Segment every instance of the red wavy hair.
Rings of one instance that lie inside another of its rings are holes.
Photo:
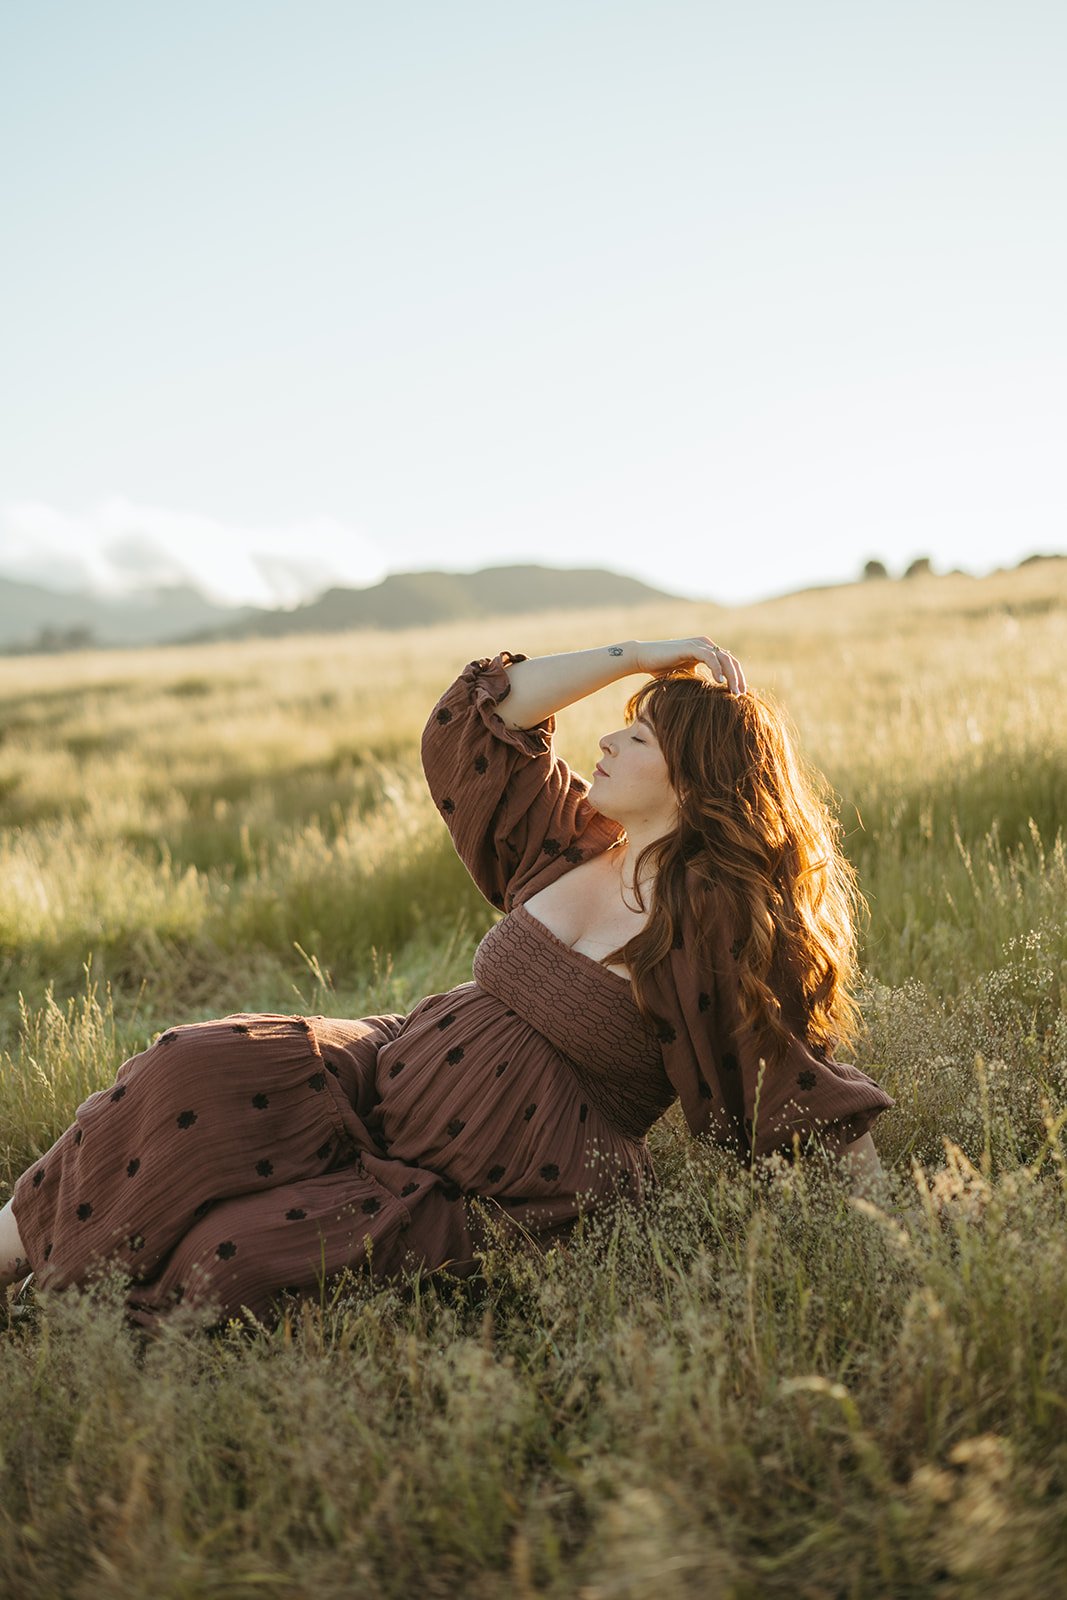
[[[655,868],[650,916],[643,930],[603,960],[628,965],[636,1002],[647,1022],[656,1020],[643,988],[646,975],[674,947],[688,905],[701,940],[696,959],[713,967],[713,932],[724,927],[738,959],[741,1018],[752,1028],[759,1052],[771,1063],[779,1059],[793,1033],[828,1053],[854,1039],[860,1016],[851,992],[857,977],[855,920],[864,905],[853,868],[840,851],[840,826],[830,807],[831,792],[823,777],[799,758],[793,731],[780,707],[750,690],[740,697],[684,666],[658,675],[632,695],[625,710],[628,723],[643,715],[653,726],[679,806],[679,828],[643,849],[635,866],[636,881]]]

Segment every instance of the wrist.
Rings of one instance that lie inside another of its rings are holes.
[[[615,669],[615,677],[620,678],[641,671],[638,656],[638,642],[632,639],[615,641],[605,648]]]

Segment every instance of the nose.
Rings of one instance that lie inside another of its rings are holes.
[[[599,747],[603,753],[610,755],[614,753],[613,746],[614,735],[603,735],[599,741]]]

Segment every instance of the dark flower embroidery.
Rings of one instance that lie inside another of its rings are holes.
[[[452,1118],[447,1125],[447,1131],[450,1137],[457,1137],[463,1130],[465,1126],[465,1121],[458,1118]]]
[[[247,1024],[238,1022],[231,1025],[232,1031],[238,1034],[249,1034],[250,1030]]]
[[[333,1146],[332,1141],[328,1141],[316,1150],[316,1158],[319,1160],[326,1160],[331,1154]]]
[[[505,1173],[505,1168],[500,1165],[495,1165],[487,1172],[487,1181],[494,1183],[499,1182],[503,1177]]]
[[[264,1158],[257,1163],[256,1168],[257,1173],[262,1177],[269,1177],[273,1172],[273,1165],[270,1160]]]
[[[134,1177],[138,1171],[141,1163],[139,1158],[133,1158],[128,1164],[126,1169],[128,1177]]]
[[[140,1251],[145,1246],[145,1237],[141,1234],[133,1234],[128,1241],[128,1246],[131,1251],[136,1252]]]
[[[253,1107],[257,1109],[267,1109],[269,1105],[269,1097],[264,1093],[257,1093],[251,1100]]]
[[[401,1188],[400,1195],[407,1196],[415,1192],[420,1186],[418,1182],[410,1181]]]
[[[216,1253],[218,1258],[226,1260],[232,1258],[237,1252],[237,1245],[232,1241],[224,1241],[218,1247]]]
[[[559,1178],[559,1169],[557,1164],[553,1163],[547,1163],[540,1168],[540,1175],[546,1181],[551,1181]]]
[[[657,1036],[660,1043],[666,1044],[674,1043],[676,1036],[675,1030],[671,1024],[662,1020],[658,1025],[657,1030]]]
[[[584,854],[579,847],[572,845],[563,852],[564,858],[569,862],[576,864],[584,861]]]
[[[447,707],[441,707],[436,714],[436,720],[440,725],[444,725],[448,723],[452,720],[452,713]]]
[[[459,1184],[451,1179],[442,1184],[441,1192],[445,1199],[450,1201],[454,1201],[460,1198],[463,1192]]]
[[[201,1219],[209,1212],[213,1203],[210,1199],[198,1204],[194,1210],[193,1214],[194,1218]]]
[[[455,1022],[455,1014],[451,1012],[438,1020],[437,1025],[439,1029],[443,1029]]]
[[[455,809],[455,802],[449,797],[444,797],[441,802],[441,810],[446,814],[451,814]]]
[[[796,1080],[799,1086],[803,1090],[809,1090],[815,1087],[817,1080],[817,1074],[809,1069],[805,1069],[799,1073]]]
[[[701,1099],[712,1099],[712,1090],[702,1075],[698,1075],[698,1090]]]
[[[337,1065],[331,1060],[325,1060],[324,1063],[327,1071],[336,1077],[339,1075],[339,1070]]]
[[[44,1179],[45,1173],[45,1169],[42,1167],[35,1172],[32,1182],[34,1187],[38,1187]]]
[[[43,1253],[44,1259],[47,1260],[50,1256],[53,1250],[53,1242],[48,1242],[45,1247]]]
[[[81,1144],[83,1136],[83,1131],[80,1127],[75,1130],[73,1141],[76,1146]]]
[[[488,768],[488,760],[484,754],[479,754],[474,761],[474,768],[477,773],[484,774]]]
[[[500,1077],[507,1068],[509,1064],[509,1060],[504,1060],[497,1064],[495,1071],[495,1076]]]
[[[736,1056],[731,1053],[725,1053],[722,1059],[722,1071],[729,1073],[734,1073],[738,1071],[738,1062]]]
[[[463,1046],[455,1046],[447,1052],[446,1060],[450,1064],[456,1064],[462,1060],[465,1052]]]
[[[498,908],[503,908],[504,902],[503,895],[498,891],[494,891],[490,898],[493,905]]]
[[[168,1044],[174,1041],[177,1036],[176,1030],[170,1030],[160,1036],[159,1043],[164,1044]]]
[[[394,1078],[405,1068],[405,1062],[401,1060],[391,1064],[388,1074],[389,1078]]]
[[[84,1221],[89,1219],[93,1212],[93,1206],[89,1203],[82,1203],[77,1209],[77,1216],[79,1220]]]
[[[536,1110],[536,1103],[530,1103],[525,1109],[523,1114],[524,1120],[529,1121],[533,1116]]]
[[[542,852],[551,856],[557,856],[561,850],[560,842],[554,838],[548,837],[543,841]]]
[[[379,1199],[372,1196],[364,1200],[362,1204],[362,1212],[369,1214],[376,1213],[381,1207],[381,1203]]]
[[[314,1092],[320,1092],[326,1088],[326,1077],[324,1072],[317,1072],[308,1078],[308,1086],[312,1088]]]
[[[710,1008],[711,1002],[711,996],[707,992],[701,991],[699,995],[698,1004],[698,1008],[700,1012],[705,1012]]]
[[[287,1220],[303,1220],[307,1215],[306,1210],[299,1208],[290,1208],[285,1215]]]
[[[112,1092],[110,1098],[113,1103],[120,1100],[126,1095],[126,1086],[121,1085]]]
[[[186,1110],[179,1114],[176,1120],[179,1127],[185,1129],[191,1127],[197,1120],[197,1113],[192,1110]]]
[[[580,1123],[584,1123],[586,1121],[588,1112],[588,1104],[582,1103],[579,1109],[579,1119]]]

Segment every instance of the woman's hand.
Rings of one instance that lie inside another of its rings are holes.
[[[706,636],[696,636],[688,638],[653,641],[634,641],[636,670],[656,674],[677,666],[701,663],[710,669],[716,681],[725,683],[732,694],[744,694],[746,687],[745,677],[739,662],[730,652],[715,644]]]

